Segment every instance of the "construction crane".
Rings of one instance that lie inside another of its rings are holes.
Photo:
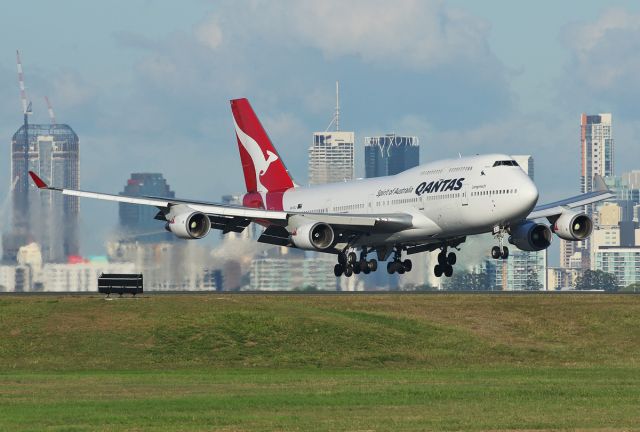
[[[47,105],[50,122],[51,125],[54,126],[56,125],[56,120],[53,108],[48,96],[45,96],[45,100]]]

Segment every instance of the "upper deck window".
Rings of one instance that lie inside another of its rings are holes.
[[[503,165],[506,166],[519,166],[517,162],[514,160],[504,160],[502,161],[496,161],[493,166],[494,167]]]

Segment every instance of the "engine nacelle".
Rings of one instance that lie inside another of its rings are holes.
[[[181,239],[200,239],[206,236],[209,232],[211,228],[211,223],[207,215],[200,212],[187,210],[189,208],[187,207],[183,210],[174,211],[175,208],[172,208],[168,216],[168,222],[166,226],[167,230],[171,232]]]
[[[526,222],[513,226],[510,230],[509,242],[524,251],[538,251],[546,249],[551,245],[552,235],[550,228],[545,224],[540,224],[530,221],[526,221]]]
[[[587,214],[570,211],[567,211],[562,213],[553,225],[552,230],[559,237],[565,240],[574,241],[584,240],[586,238],[591,234],[593,227],[593,223],[591,219]]]
[[[308,250],[323,250],[327,249],[333,245],[335,237],[334,231],[330,225],[320,222],[313,223],[308,223],[300,225],[291,232],[291,241],[297,248]]]

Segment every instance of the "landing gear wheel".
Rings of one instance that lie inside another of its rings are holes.
[[[344,266],[347,262],[347,257],[345,253],[344,252],[340,252],[339,254],[338,252],[338,263]]]
[[[491,248],[491,255],[493,259],[498,259],[500,258],[502,254],[500,248],[501,247],[495,246]]]
[[[387,263],[387,271],[389,274],[393,274],[395,271],[395,262],[392,261]]]
[[[403,267],[406,272],[410,272],[412,269],[412,262],[410,259],[406,259],[402,264]]]
[[[399,274],[403,274],[405,273],[405,269],[401,262],[397,262],[396,265],[396,272]]]
[[[353,272],[351,266],[346,266],[344,270],[344,274],[347,278],[348,277],[352,276]]]
[[[441,265],[440,264],[436,264],[434,268],[434,275],[439,278],[440,277],[441,277],[443,273],[443,269]]]
[[[368,268],[368,264],[366,260],[361,258],[358,262],[357,265],[359,268],[361,272],[366,272],[366,270],[370,270]]]
[[[361,272],[365,274],[369,274],[371,271],[367,265],[364,270],[361,270]]]
[[[450,252],[447,256],[447,264],[449,264],[451,266],[455,265],[455,264],[457,260],[456,254],[454,252]]]
[[[509,251],[508,247],[504,246],[503,245],[501,256],[502,259],[507,259],[509,256]]]
[[[443,252],[440,252],[437,257],[438,261],[438,264],[442,266],[446,265],[446,255],[444,254],[444,250]]]
[[[357,256],[355,252],[350,252],[347,256],[347,260],[350,265],[355,265],[357,261]]]
[[[453,273],[453,267],[449,265],[444,268],[444,275],[447,277],[451,277]]]
[[[341,277],[344,271],[344,270],[343,266],[339,263],[334,266],[334,273],[336,277]]]
[[[368,264],[367,264],[370,271],[374,272],[376,271],[378,267],[378,263],[376,259],[372,259],[368,261]]]
[[[361,273],[361,269],[360,268],[359,263],[354,264],[352,267],[353,274],[355,274],[357,275]]]

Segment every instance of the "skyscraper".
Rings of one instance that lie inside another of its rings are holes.
[[[119,214],[120,226],[124,235],[126,240],[133,240],[145,243],[155,243],[175,240],[175,236],[164,230],[165,222],[154,219],[158,212],[157,208],[150,206],[145,206],[123,203],[119,203]],[[174,198],[175,194],[160,173],[133,173],[127,183],[121,195],[136,196],[148,196]]]
[[[313,135],[313,144],[309,151],[309,184],[313,185],[345,181],[354,179],[354,132],[349,132],[333,131],[331,132],[315,132]]]
[[[339,86],[336,81],[336,103],[335,112],[331,122],[325,132],[315,132],[313,135],[313,143],[309,150],[309,184],[313,185],[345,181],[354,179],[354,149],[355,137],[354,132],[344,132],[340,130]],[[335,125],[335,131],[328,131],[332,124]]]
[[[584,113],[581,116],[581,192],[585,193],[593,190],[593,176],[598,174],[604,177],[614,175],[614,141],[612,131],[612,115],[609,113],[594,115],[588,115]]]
[[[365,137],[365,177],[368,178],[392,175],[402,172],[419,164],[419,147],[418,138],[414,136],[398,136],[394,134],[388,134],[383,136]]]
[[[42,193],[28,181],[27,186],[28,193],[24,194],[24,183],[17,180],[13,194],[13,228],[11,233],[3,239],[3,261],[15,262],[18,249],[28,242],[34,241],[41,245],[43,261],[48,262],[64,262],[67,256],[79,254],[78,224],[79,220],[79,207],[78,198],[59,194]],[[12,138],[11,155],[11,178],[21,180],[30,169],[39,173],[43,180],[55,186],[74,189],[79,189],[79,140],[77,134],[66,124],[30,124],[25,135],[25,126],[21,126]],[[25,215],[22,201],[24,196],[28,197],[29,214]],[[28,165],[26,168],[24,156],[25,145],[28,149]]]
[[[586,193],[593,190],[593,177],[597,174],[605,177],[614,175],[614,141],[612,131],[612,113],[603,113],[596,115],[588,115],[584,113],[581,116],[580,132],[581,148],[581,193]],[[568,268],[578,268],[586,269],[590,268],[589,239],[578,242],[570,242],[561,240],[561,267]],[[597,205],[589,205],[584,207],[586,213],[593,218],[596,226],[598,225],[596,209]]]

